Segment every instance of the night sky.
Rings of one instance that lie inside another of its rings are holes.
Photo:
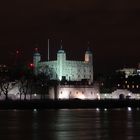
[[[50,38],[51,52],[51,58],[55,60],[57,51],[60,47],[60,40],[63,39],[63,48],[66,50],[68,59],[76,59],[80,60],[84,58],[84,53],[87,47],[88,41],[90,41],[90,46],[93,52],[94,58],[94,69],[96,73],[101,72],[108,72],[115,69],[121,68],[125,66],[130,67],[136,67],[140,59],[140,1],[138,0],[70,0],[5,0],[2,2],[0,2],[0,49],[1,47],[0,56],[0,63],[12,64],[14,62],[15,52],[17,49],[20,50],[21,60],[27,62],[31,62],[34,48],[38,46],[40,51],[43,55],[43,59],[47,59],[47,39]]]

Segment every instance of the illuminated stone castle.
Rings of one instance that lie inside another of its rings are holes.
[[[66,52],[62,49],[62,45],[61,48],[57,53],[57,60],[53,61],[51,61],[50,62],[49,57],[47,61],[41,61],[41,56],[37,49],[36,48],[36,52],[34,54],[33,59],[34,67],[34,71],[36,75],[40,73],[45,73],[45,74],[50,76],[50,79],[55,80],[60,80],[60,81],[64,79],[68,81],[80,81],[84,79],[85,79],[92,83],[93,81],[93,58],[92,53],[88,48],[87,51],[85,53],[85,57],[83,61],[79,61],[67,60],[66,56]],[[49,52],[49,49],[48,50]]]

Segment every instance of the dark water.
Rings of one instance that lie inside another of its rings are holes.
[[[132,109],[131,111],[127,109],[118,109],[102,110],[90,109],[80,110],[77,109],[73,110],[42,110],[38,111],[34,110],[26,110],[22,111],[16,110],[5,111],[1,110],[0,113],[0,140],[57,140],[140,140],[140,111],[137,109]]]

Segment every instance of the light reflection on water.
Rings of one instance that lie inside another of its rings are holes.
[[[125,109],[75,109],[71,110],[67,109],[57,110],[25,110],[21,111],[17,110],[11,110],[7,111],[1,110],[0,113],[0,140],[28,140],[41,140],[39,139],[46,140],[78,140],[76,139],[83,140],[136,140],[140,140],[140,132],[139,134],[140,126],[140,111],[137,109]]]

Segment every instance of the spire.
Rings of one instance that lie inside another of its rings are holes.
[[[38,48],[36,46],[35,51],[35,53],[38,53]]]
[[[88,41],[88,46],[90,46],[90,41]]]
[[[60,46],[60,50],[59,48],[58,53],[65,53],[64,49],[63,51],[62,41],[61,39]]]
[[[36,43],[34,50],[34,56],[40,56],[39,50],[37,45]]]
[[[50,53],[49,50],[50,52],[50,39],[48,39],[48,62],[50,59],[50,55],[49,57]]]
[[[90,42],[88,40],[87,45],[86,53],[91,53]]]
[[[35,49],[34,47],[34,49],[35,53],[39,53],[38,48],[39,46],[37,42],[34,44]]]
[[[61,39],[60,46],[60,50],[59,48],[58,53],[65,53],[64,49],[63,51],[62,41]]]
[[[90,51],[90,41],[88,41],[87,47],[87,51]]]
[[[63,50],[62,41],[61,39],[60,45],[60,49]]]

